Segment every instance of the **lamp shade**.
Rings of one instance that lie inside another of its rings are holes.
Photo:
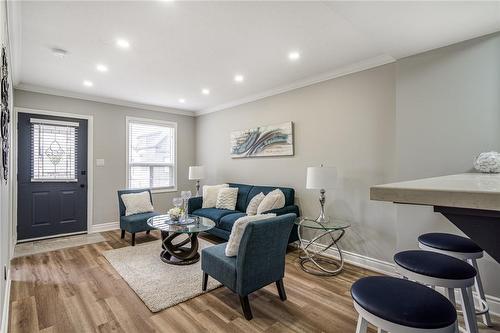
[[[307,170],[306,189],[332,189],[336,188],[337,182],[337,169],[334,167],[326,167],[320,166],[322,167],[308,167]]]
[[[199,180],[204,178],[204,167],[202,166],[190,166],[189,169],[189,180]]]

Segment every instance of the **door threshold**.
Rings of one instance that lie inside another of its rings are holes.
[[[28,239],[18,240],[16,244],[20,244],[28,242],[36,241],[41,240],[59,238],[69,236],[80,235],[84,234],[88,234],[88,232],[86,231],[81,231],[79,232],[67,233],[41,237],[36,238],[32,238]]]

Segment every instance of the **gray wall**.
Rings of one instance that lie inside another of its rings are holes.
[[[349,220],[354,225],[343,242],[344,249],[360,254],[387,260],[391,260],[396,244],[396,236],[394,232],[395,206],[370,201],[368,187],[373,184],[389,182],[395,179],[394,161],[395,143],[395,66],[391,64],[264,99],[227,110],[197,117],[197,162],[205,166],[208,176],[204,183],[239,182],[266,185],[283,185],[295,188],[298,202],[304,215],[315,216],[318,211],[318,191],[305,189],[306,167],[319,165],[336,166],[339,170],[341,188],[327,192],[327,211],[329,215]],[[279,123],[293,120],[295,133],[295,156],[291,157],[243,159],[231,159],[229,140],[231,130],[244,129],[265,124]]]
[[[392,181],[457,173],[470,171],[473,157],[480,152],[500,148],[500,35],[496,34],[399,60],[393,64],[350,75],[197,118],[197,163],[206,165],[209,175],[206,183],[218,183],[232,181],[260,184],[288,185],[296,188],[298,201],[304,215],[315,215],[317,208],[317,192],[305,190],[305,171],[307,166],[324,164],[337,166],[340,171],[341,188],[328,193],[328,215],[352,220],[353,226],[342,242],[346,250],[377,259],[391,262],[396,249],[416,248],[416,238],[421,232],[440,231],[459,232],[452,224],[426,207],[400,206],[389,203],[369,201],[369,186]],[[280,158],[231,159],[229,155],[229,131],[292,120],[295,125],[296,156]],[[500,296],[499,265],[488,257],[480,262],[488,294]]]
[[[398,61],[396,82],[397,120],[396,130],[398,179],[402,180],[443,175],[470,171],[473,159],[481,152],[492,150],[500,151],[500,35],[496,34],[409,57]],[[416,235],[432,230],[459,233],[459,230],[446,220],[442,215],[433,213],[429,207],[399,205],[397,209],[398,218],[396,226],[398,249],[414,248]],[[489,257],[480,261],[480,267],[488,294],[500,295],[500,284],[497,279],[500,274],[500,266]]]
[[[178,122],[178,161],[177,166],[178,192],[161,193],[153,195],[155,210],[164,211],[171,206],[172,198],[178,195],[181,190],[194,190],[194,183],[188,180],[188,167],[195,162],[195,121],[193,117],[161,112],[151,111],[83,100],[16,90],[14,103],[16,107],[46,110],[88,115],[94,115],[94,143],[93,147],[94,169],[93,224],[99,224],[118,221],[118,206],[116,190],[126,188],[126,125],[125,120],[126,116],[131,116]],[[105,167],[95,167],[95,159],[105,159]]]
[[[6,286],[6,282],[3,277],[4,266],[8,271],[10,268],[10,257],[12,245],[12,229],[11,216],[12,212],[11,205],[12,192],[10,191],[12,174],[11,172],[8,182],[5,182],[1,176],[0,181],[0,313],[3,314],[4,308],[4,303]],[[0,33],[1,45],[6,45],[8,49],[7,53],[9,53],[9,43],[7,33],[6,10],[6,2],[2,0],[0,3]],[[12,89],[10,89],[10,99],[9,104],[12,110],[13,103],[12,98]],[[0,315],[1,326],[5,329],[2,315]],[[12,122],[9,128],[9,132],[12,133]],[[0,166],[0,174],[3,174],[3,170]],[[12,82],[10,82],[10,87],[12,87]],[[10,66],[10,58],[9,61]]]

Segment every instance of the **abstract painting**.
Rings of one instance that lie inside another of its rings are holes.
[[[231,132],[231,157],[234,158],[258,157],[277,156],[291,156],[294,154],[293,145],[293,126],[292,122],[280,123],[282,124],[262,126],[245,130]]]

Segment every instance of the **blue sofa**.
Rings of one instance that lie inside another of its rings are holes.
[[[194,197],[189,199],[188,204],[188,213],[194,215],[205,217],[211,219],[216,223],[217,226],[207,232],[228,241],[234,222],[239,218],[246,215],[246,209],[251,199],[256,195],[262,192],[266,194],[278,188],[284,193],[285,199],[285,207],[268,211],[264,213],[274,213],[278,216],[286,214],[293,213],[300,217],[299,208],[294,202],[295,192],[293,188],[249,185],[234,183],[229,183],[229,187],[238,187],[238,193],[235,210],[231,210],[212,208],[202,208],[202,197]],[[298,226],[294,225],[289,238],[289,243],[298,240],[297,227]]]

